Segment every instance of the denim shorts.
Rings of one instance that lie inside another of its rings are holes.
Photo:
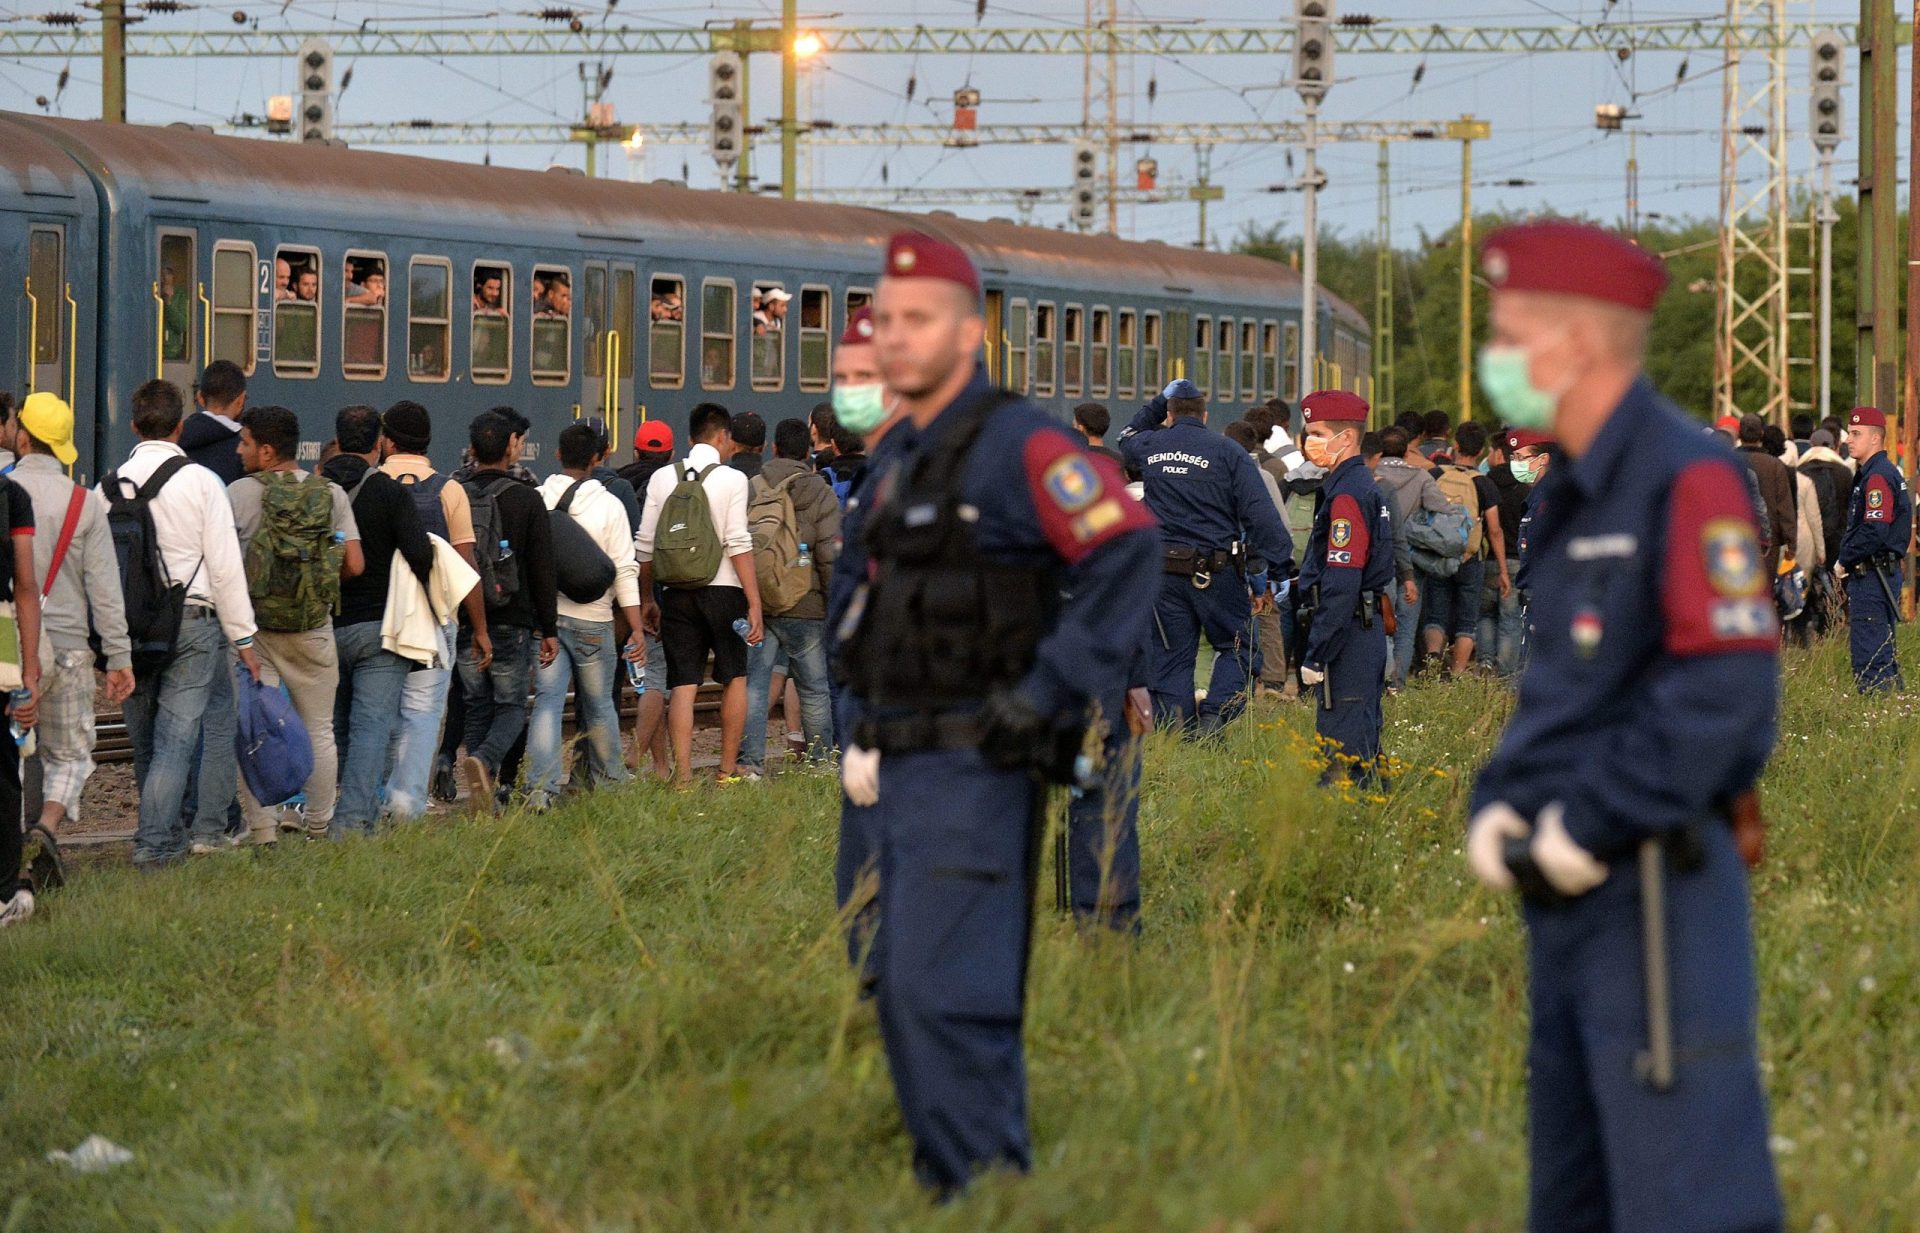
[[[1463,562],[1460,569],[1450,578],[1442,578],[1421,574],[1421,582],[1424,593],[1424,629],[1441,631],[1448,639],[1476,636],[1485,572],[1484,558],[1474,557]]]

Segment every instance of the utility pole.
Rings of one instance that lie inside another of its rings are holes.
[[[1895,379],[1900,346],[1898,339],[1898,285],[1890,272],[1897,253],[1897,58],[1893,0],[1862,0],[1859,39],[1861,78],[1857,301],[1856,403],[1891,407],[1897,394]]]
[[[751,173],[752,127],[749,90],[751,57],[749,52],[753,45],[753,22],[749,19],[735,19],[735,47],[739,52],[739,146],[738,159],[735,165],[735,192],[746,193],[751,191]]]
[[[1196,203],[1198,215],[1198,233],[1194,247],[1202,252],[1208,248],[1207,210],[1209,202],[1224,199],[1224,190],[1210,181],[1212,147],[1208,145],[1196,146],[1196,181],[1188,190],[1188,198]]]
[[[1378,190],[1379,210],[1376,264],[1376,289],[1374,323],[1372,411],[1374,422],[1387,422],[1394,413],[1393,255],[1391,244],[1390,208],[1390,142],[1383,140],[1379,143],[1378,166]]]
[[[1304,103],[1306,130],[1304,146],[1305,173],[1300,185],[1304,191],[1301,321],[1302,394],[1319,389],[1317,277],[1317,194],[1322,178],[1317,167],[1318,107],[1333,82],[1332,0],[1295,0],[1296,41],[1293,60],[1295,89]]]
[[[794,200],[797,195],[797,154],[798,120],[797,84],[798,60],[797,0],[782,0],[780,37],[781,41],[782,89],[780,130],[781,156],[781,195],[783,199]],[[743,73],[743,104],[744,100],[744,77]]]
[[[102,26],[102,74],[103,120],[112,123],[125,123],[127,118],[126,65],[126,0],[101,0],[100,7]]]
[[[1920,379],[1920,331],[1911,315],[1920,311],[1920,212],[1914,209],[1912,169],[1920,166],[1915,160],[1920,157],[1920,75],[1913,79],[1909,112],[1910,132],[1908,215],[1907,309],[1909,321],[1906,337],[1906,363],[1903,410],[1900,420],[1900,439],[1904,453],[1904,464],[1910,475],[1920,462],[1915,450],[1920,446]],[[1920,73],[1920,40],[1915,40],[1912,53],[1914,69]],[[1920,23],[1920,0],[1914,0],[1913,19]],[[1909,559],[1906,577],[1911,583],[1915,578],[1913,562]]]
[[[1460,233],[1460,306],[1458,350],[1458,421],[1464,423],[1471,417],[1471,386],[1473,363],[1472,343],[1473,327],[1472,305],[1473,227],[1471,186],[1473,141],[1490,137],[1490,124],[1468,115],[1448,124],[1447,136],[1462,143],[1462,209]]]
[[[1825,31],[1815,36],[1810,53],[1810,79],[1809,134],[1820,165],[1820,187],[1817,207],[1818,237],[1818,303],[1816,357],[1817,402],[1823,419],[1831,414],[1832,234],[1837,217],[1832,205],[1834,154],[1841,140],[1844,73],[1846,43],[1836,31]]]

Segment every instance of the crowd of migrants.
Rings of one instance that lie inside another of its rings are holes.
[[[90,490],[75,485],[72,409],[47,392],[0,404],[0,507],[13,534],[14,569],[0,578],[0,684],[11,688],[12,746],[0,741],[0,809],[21,816],[0,856],[0,926],[24,921],[59,872],[57,836],[78,820],[95,746],[96,692],[123,706],[140,798],[132,861],[146,869],[290,836],[339,839],[420,818],[432,800],[535,810],[641,773],[692,786],[697,691],[720,686],[717,784],[742,785],[791,763],[839,766],[843,792],[837,887],[854,967],[874,997],[921,1178],[951,1195],[980,1167],[1030,1166],[1020,1028],[1039,789],[1072,786],[1057,898],[1082,919],[1126,931],[1139,927],[1139,737],[1157,726],[1206,740],[1263,691],[1313,706],[1331,780],[1383,781],[1381,698],[1421,674],[1527,676],[1514,722],[1479,781],[1468,847],[1482,881],[1525,891],[1537,950],[1571,927],[1601,959],[1638,904],[1597,888],[1633,847],[1598,820],[1592,793],[1632,791],[1631,775],[1581,791],[1541,785],[1581,761],[1557,744],[1605,731],[1606,699],[1643,689],[1648,671],[1731,691],[1725,794],[1749,789],[1771,744],[1772,692],[1726,672],[1771,671],[1780,629],[1801,642],[1848,624],[1861,690],[1899,687],[1891,637],[1912,505],[1874,408],[1785,432],[1750,415],[1705,428],[1673,413],[1638,375],[1645,323],[1666,277],[1640,250],[1589,228],[1547,224],[1500,233],[1487,246],[1496,340],[1481,355],[1479,381],[1506,427],[1409,412],[1376,431],[1360,397],[1322,390],[1294,409],[1277,399],[1216,430],[1197,386],[1175,378],[1115,433],[1107,406],[1080,404],[1069,431],[984,376],[978,274],[957,248],[911,232],[893,238],[875,306],[853,316],[833,356],[833,398],[800,421],[699,404],[683,428],[643,421],[624,467],[598,418],[560,429],[544,480],[521,464],[531,423],[511,406],[484,410],[464,426],[464,465],[444,476],[429,463],[436,416],[418,402],[342,408],[316,472],[298,467],[299,419],[286,407],[248,405],[243,372],[216,361],[186,396],[161,379],[140,386],[126,411],[140,442]],[[1560,1228],[1555,1211],[1651,1229],[1628,1214],[1706,1200],[1635,1192],[1620,1170],[1640,1149],[1596,1138],[1596,1100],[1620,1126],[1660,1114],[1579,1041],[1586,1009],[1535,956],[1535,1225]],[[1752,1057],[1745,889],[1713,838],[1673,858],[1677,916],[1706,921],[1676,965],[1724,964],[1719,1024],[1741,1040],[1692,1091],[1703,1125],[1721,1126],[1756,1229],[1775,1219]],[[1297,553],[1287,512],[1296,495],[1312,500],[1313,529]],[[1671,684],[1649,704],[1677,711],[1709,700]],[[1665,536],[1664,573],[1621,571]],[[638,694],[638,720],[623,753],[622,691]],[[1740,890],[1736,911],[1685,881]],[[776,330],[785,304],[758,305],[757,327]],[[1196,689],[1202,642],[1215,659]]]

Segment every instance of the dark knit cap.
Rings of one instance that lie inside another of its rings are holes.
[[[425,452],[431,440],[431,427],[429,414],[421,404],[407,399],[395,404],[384,413],[382,424],[384,433],[397,449],[406,452]]]

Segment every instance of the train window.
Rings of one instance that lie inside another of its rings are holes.
[[[1034,395],[1044,397],[1053,396],[1055,380],[1055,349],[1057,338],[1057,312],[1053,304],[1043,302],[1036,305],[1033,347]]]
[[[350,379],[382,379],[386,374],[387,264],[385,254],[351,251],[345,255],[343,272],[341,364],[344,375]]]
[[[1222,319],[1216,323],[1216,340],[1214,390],[1215,397],[1222,401],[1232,401],[1234,397],[1234,347],[1235,335],[1232,320]]]
[[[530,333],[530,378],[536,385],[561,385],[569,379],[571,359],[572,289],[570,270],[560,267],[535,266],[533,272],[533,294]]]
[[[1062,349],[1063,371],[1061,381],[1063,395],[1078,396],[1082,392],[1084,375],[1083,354],[1085,338],[1084,333],[1084,310],[1075,304],[1065,307]]]
[[[1282,397],[1291,403],[1297,403],[1301,395],[1300,366],[1300,325],[1291,321],[1284,324],[1283,376],[1284,380]]]
[[[35,227],[30,232],[28,269],[29,291],[31,297],[32,363],[36,365],[56,365],[60,360],[65,310],[61,233],[55,229]],[[27,388],[32,389],[31,373]]]
[[[607,320],[607,271],[605,266],[589,264],[584,271],[582,325],[584,337],[584,374],[588,379],[604,378],[607,357],[606,348],[608,327]]]
[[[255,274],[257,257],[254,245],[223,241],[215,244],[212,269],[212,323],[209,356],[210,360],[227,360],[237,365],[248,375],[255,368],[255,337],[257,306]]]
[[[1199,389],[1202,397],[1208,397],[1211,386],[1213,367],[1211,356],[1213,336],[1211,318],[1205,315],[1194,318],[1192,368],[1189,377]]]
[[[1089,392],[1091,397],[1102,398],[1109,396],[1111,389],[1111,370],[1112,342],[1111,329],[1112,313],[1107,308],[1093,308],[1090,319]]]
[[[1270,398],[1284,398],[1279,382],[1279,334],[1277,324],[1270,320],[1262,324],[1260,359],[1261,373],[1261,386]]]
[[[1114,380],[1116,395],[1123,397],[1133,396],[1135,389],[1137,342],[1137,315],[1134,310],[1123,309],[1118,312],[1118,331]]]
[[[619,335],[616,349],[617,377],[631,381],[635,370],[634,350],[635,346],[636,272],[630,267],[616,266],[613,270],[613,282],[610,320],[611,328]]]
[[[451,373],[451,263],[444,258],[420,257],[410,261],[407,348],[408,376],[413,381],[446,381]]]
[[[751,326],[750,377],[752,387],[757,390],[779,390],[784,383],[785,325],[793,296],[777,282],[756,282],[753,286],[750,319]]]
[[[650,280],[649,379],[653,387],[678,388],[684,384],[685,284],[681,277],[655,275]]]
[[[730,389],[735,385],[736,313],[736,286],[731,280],[707,279],[702,285],[701,326],[701,382],[704,389]]]
[[[846,293],[846,314],[849,320],[859,308],[866,307],[870,308],[874,297],[874,291],[869,288],[849,288]]]
[[[1142,318],[1139,388],[1146,393],[1156,393],[1162,386],[1162,316],[1156,312],[1146,312]]]
[[[194,238],[188,235],[166,234],[160,237],[158,270],[157,307],[161,320],[159,330],[162,363],[191,363],[193,348],[193,288],[195,264]],[[49,297],[44,303],[53,304],[56,299]]]
[[[1008,310],[1006,332],[1006,350],[1008,358],[1007,387],[1017,393],[1027,393],[1029,386],[1029,344],[1030,312],[1028,302],[1023,299],[1011,300]]]
[[[276,376],[311,377],[318,375],[320,342],[320,255],[318,250],[281,247],[276,251],[273,356],[273,369]]]
[[[799,389],[808,392],[824,392],[830,387],[831,359],[829,332],[831,301],[831,289],[818,286],[803,286],[800,295],[799,328]]]
[[[1241,401],[1248,403],[1256,402],[1258,395],[1257,368],[1258,357],[1257,340],[1257,322],[1243,319],[1240,323],[1238,360],[1238,381]]]
[[[507,382],[511,374],[511,267],[502,263],[475,263],[472,268],[470,314],[470,377],[475,383],[498,384]]]

